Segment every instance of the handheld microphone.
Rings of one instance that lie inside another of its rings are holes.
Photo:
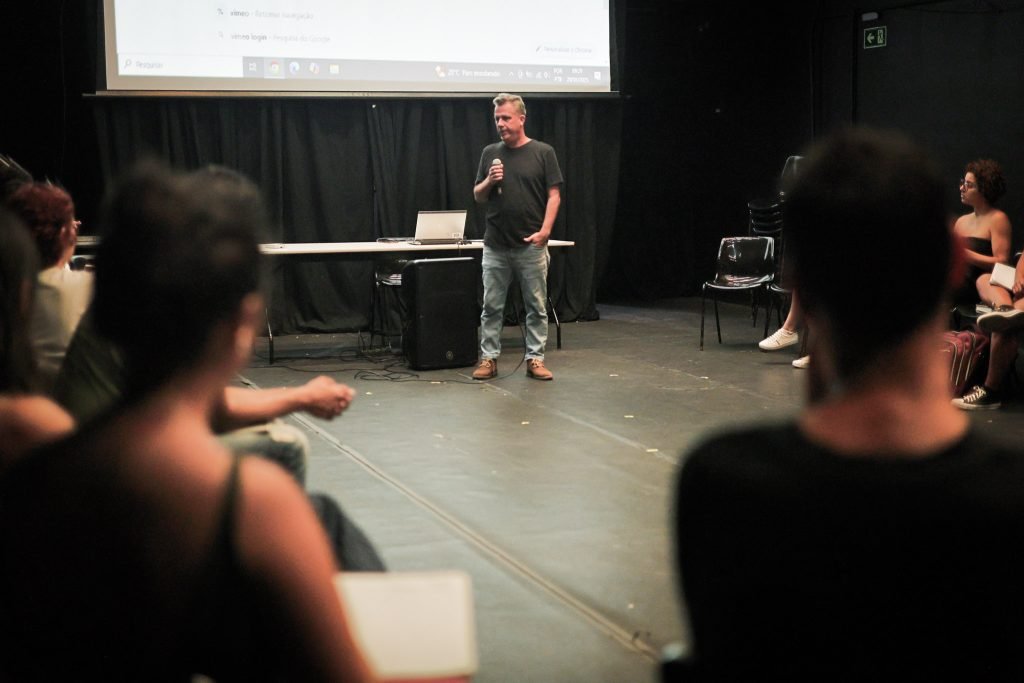
[[[498,158],[494,158],[491,163],[491,167],[498,165],[503,165],[502,159]],[[499,181],[497,184],[497,191],[500,196],[502,193],[502,189],[503,181]]]

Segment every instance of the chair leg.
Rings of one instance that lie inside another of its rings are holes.
[[[754,291],[757,293],[755,295],[759,300],[762,293],[765,298],[764,304],[766,308],[766,327],[771,316],[767,308],[770,306],[770,294],[767,289],[767,285],[762,289],[760,288]],[[758,313],[760,308],[760,300],[757,307]],[[756,327],[756,315],[755,318],[755,322],[754,326]]]
[[[384,310],[384,295],[381,289],[383,285],[377,280],[374,284],[371,306],[370,331],[370,348],[373,348],[375,337],[380,337],[382,348],[386,348],[388,344],[386,312]]]
[[[774,302],[774,299],[771,294],[770,290],[766,290],[767,306],[763,338],[767,338],[768,334],[772,310]]]
[[[554,320],[556,328],[556,348],[561,350],[562,344],[561,325],[556,311],[550,296],[549,296],[547,300],[551,316]]]
[[[269,364],[274,364],[275,360],[274,351],[274,342],[273,333],[270,322],[269,309],[265,308],[266,323],[268,336],[269,356]]]
[[[702,288],[701,316],[700,335],[699,350],[702,352],[704,345],[705,310],[706,296],[706,286]]]
[[[716,327],[719,345],[722,343],[722,339],[720,327],[720,322],[719,311],[717,303],[717,294],[716,290],[712,290],[712,294],[714,306],[716,322]]]

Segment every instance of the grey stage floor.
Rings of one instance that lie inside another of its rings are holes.
[[[684,299],[636,307],[602,305],[600,321],[565,325],[563,350],[548,349],[548,364],[557,378],[546,383],[528,379],[518,363],[523,347],[517,328],[505,329],[500,379],[484,384],[470,380],[471,368],[414,373],[380,353],[361,358],[356,335],[311,335],[276,339],[278,362],[268,366],[263,345],[243,378],[255,386],[294,386],[324,372],[358,389],[359,397],[344,417],[329,423],[305,416],[290,419],[308,429],[313,448],[309,487],[333,494],[374,541],[392,570],[463,569],[473,578],[480,663],[477,682],[626,682],[655,680],[656,654],[665,643],[686,640],[670,557],[669,522],[673,478],[683,451],[709,430],[748,421],[785,418],[801,406],[803,371],[791,368],[792,350],[764,354],[755,348],[762,328],[750,326],[749,307],[723,305],[723,345],[718,345],[710,316],[705,351],[698,352],[699,300]],[[978,428],[1024,444],[1024,402],[1018,401],[1001,411],[974,415]]]

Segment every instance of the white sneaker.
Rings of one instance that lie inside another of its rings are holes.
[[[799,340],[798,332],[788,330],[781,326],[776,332],[758,343],[759,348],[763,351],[775,351],[797,344]]]
[[[809,367],[810,363],[810,355],[806,355],[792,361],[792,367],[799,369],[805,369]]]

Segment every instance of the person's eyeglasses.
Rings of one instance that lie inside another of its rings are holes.
[[[976,182],[968,181],[964,178],[959,178],[959,186],[968,189],[976,189],[977,185]]]

